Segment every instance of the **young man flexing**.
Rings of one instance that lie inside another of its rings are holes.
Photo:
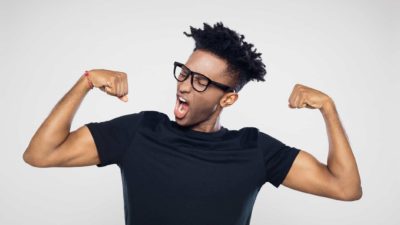
[[[195,40],[195,48],[185,63],[173,62],[173,74],[177,82],[177,94],[174,110],[175,122],[162,112],[152,111],[143,111],[121,116],[107,121],[88,123],[71,132],[70,127],[75,113],[86,94],[94,87],[127,102],[128,86],[127,73],[100,69],[91,70],[80,78],[64,97],[59,101],[33,136],[23,156],[24,161],[35,167],[73,167],[95,165],[101,167],[112,164],[118,165],[121,171],[124,199],[125,223],[131,225],[249,225],[252,211],[258,191],[267,181],[277,188],[282,184],[292,189],[324,197],[345,201],[359,200],[362,195],[361,183],[356,161],[332,99],[321,91],[299,84],[295,85],[289,98],[289,107],[319,109],[325,121],[329,142],[329,152],[327,164],[323,164],[306,151],[287,145],[254,127],[245,127],[239,130],[230,130],[220,124],[220,116],[223,109],[235,103],[243,86],[251,80],[263,81],[266,73],[261,54],[252,49],[253,45],[244,41],[244,36],[226,27],[221,22],[211,26],[205,23],[203,30],[190,27],[191,33],[183,33]]]

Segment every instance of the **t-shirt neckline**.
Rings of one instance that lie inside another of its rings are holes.
[[[180,125],[175,121],[171,121],[171,124],[174,129],[175,130],[183,135],[192,136],[190,137],[209,138],[214,138],[223,136],[228,130],[228,129],[222,126],[220,128],[218,131],[210,132],[205,132],[194,130],[190,129],[192,128],[182,126]]]

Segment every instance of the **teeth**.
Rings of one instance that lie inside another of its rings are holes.
[[[183,102],[186,102],[186,100],[181,97],[179,97],[179,100]]]

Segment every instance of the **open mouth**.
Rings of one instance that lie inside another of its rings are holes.
[[[187,114],[189,110],[189,106],[187,101],[181,97],[179,96],[177,96],[176,103],[174,111],[175,116],[180,119],[182,119]]]

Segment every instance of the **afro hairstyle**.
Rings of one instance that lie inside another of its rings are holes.
[[[193,37],[195,44],[193,51],[200,49],[210,52],[227,61],[227,72],[233,75],[236,83],[235,88],[236,92],[239,92],[243,87],[246,84],[251,80],[261,81],[265,81],[264,77],[266,73],[265,66],[261,58],[261,53],[257,53],[257,49],[252,50],[254,45],[245,41],[244,40],[245,36],[224,26],[222,22],[218,22],[211,27],[208,23],[203,23],[204,27],[203,29],[197,28],[190,26],[191,33],[183,32],[187,37]]]

